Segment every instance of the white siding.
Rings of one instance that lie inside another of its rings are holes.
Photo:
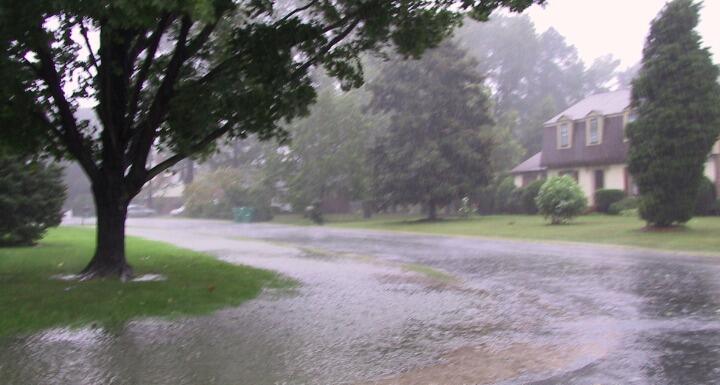
[[[604,170],[604,189],[611,189],[626,190],[625,181],[625,164],[608,165],[589,167],[579,167],[548,170],[548,176],[557,176],[562,172],[572,171],[577,172],[578,178],[578,184],[587,198],[590,206],[594,205],[595,179],[595,170]]]

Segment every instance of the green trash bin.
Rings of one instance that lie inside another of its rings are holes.
[[[235,222],[240,223],[251,223],[253,219],[254,215],[254,208],[250,207],[234,207],[233,210],[233,217]]]

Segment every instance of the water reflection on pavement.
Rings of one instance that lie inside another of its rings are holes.
[[[224,260],[277,270],[303,283],[292,292],[267,292],[257,299],[207,316],[173,320],[146,319],[130,322],[122,330],[82,329],[53,329],[32,335],[0,338],[0,384],[517,384],[720,384],[720,265],[710,258],[619,248],[430,236],[323,228],[264,225],[240,225],[216,221],[132,219],[128,232],[215,254]],[[412,267],[420,264],[447,274],[450,279]]]

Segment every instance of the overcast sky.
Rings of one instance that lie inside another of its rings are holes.
[[[664,6],[667,0],[548,0],[546,7],[534,6],[527,12],[536,25],[539,32],[544,32],[548,27],[553,27],[566,37],[567,41],[576,46],[582,58],[589,64],[597,57],[610,53],[622,60],[621,68],[625,68],[639,62],[642,57],[642,50],[652,20]],[[720,0],[705,0],[701,15],[701,22],[698,29],[703,39],[703,44],[711,48],[716,63],[720,62]]]

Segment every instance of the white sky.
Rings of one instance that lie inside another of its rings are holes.
[[[642,49],[649,30],[650,23],[663,7],[667,0],[548,0],[546,7],[534,6],[526,12],[535,24],[538,31],[543,32],[552,26],[577,48],[584,61],[589,64],[597,57],[610,53],[622,61],[621,68],[625,68],[639,62],[642,57]],[[703,39],[703,44],[711,48],[716,63],[720,62],[720,0],[705,0],[701,15],[701,20],[698,30]]]

